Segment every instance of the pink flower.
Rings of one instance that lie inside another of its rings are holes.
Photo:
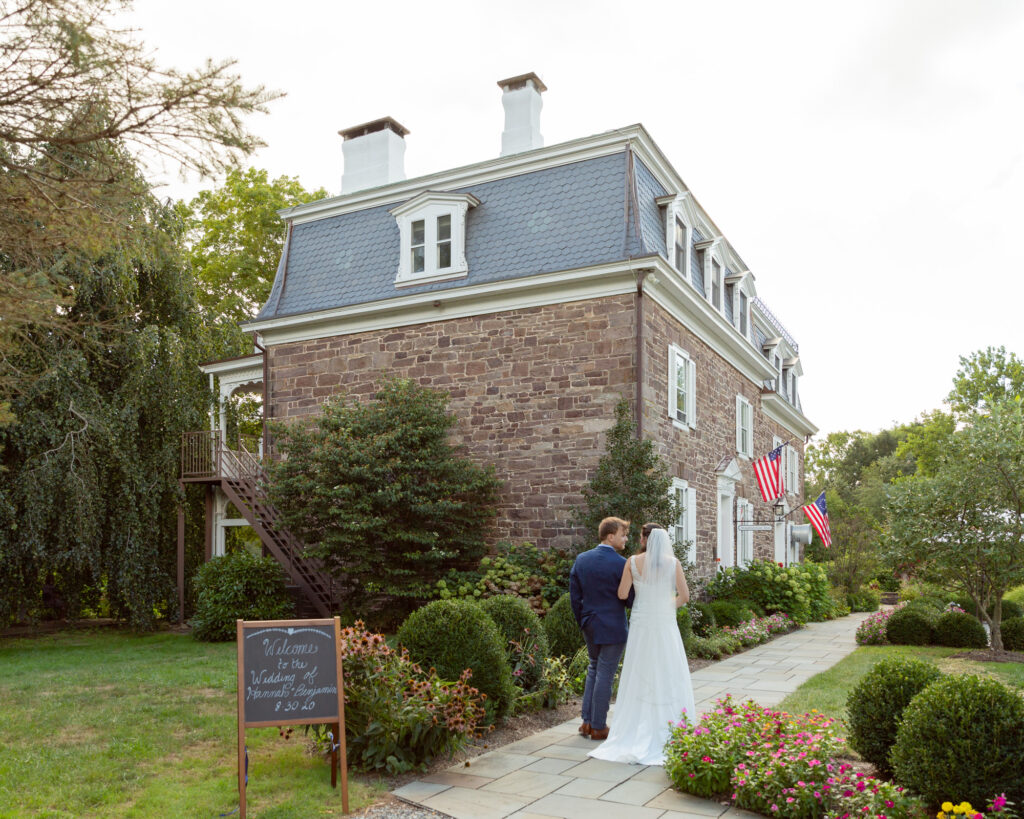
[[[1004,792],[997,797],[995,797],[992,803],[991,810],[994,812],[1001,811],[1005,806],[1007,802],[1007,799]]]

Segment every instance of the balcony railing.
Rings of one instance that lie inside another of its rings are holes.
[[[797,343],[793,337],[760,297],[754,297],[754,303],[779,335],[790,345],[795,354],[799,355],[799,348]]]

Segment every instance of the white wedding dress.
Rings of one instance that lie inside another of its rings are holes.
[[[692,725],[697,721],[693,692],[685,651],[676,621],[675,559],[664,530],[655,530],[650,537],[642,577],[637,567],[635,555],[630,561],[636,596],[632,611],[619,686],[608,738],[588,756],[604,760],[647,765],[664,765],[664,747],[670,735],[670,723],[678,722],[684,710]]]

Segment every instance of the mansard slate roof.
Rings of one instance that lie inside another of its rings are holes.
[[[295,224],[289,238],[270,295],[257,320],[327,310],[426,292],[433,292],[591,266],[658,254],[666,256],[663,223],[655,199],[667,193],[649,169],[628,150],[445,191],[472,194],[481,202],[467,213],[465,248],[469,275],[458,280],[395,288],[400,252],[399,229],[389,210],[423,191],[408,194],[387,204]]]

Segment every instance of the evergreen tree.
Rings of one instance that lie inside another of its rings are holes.
[[[642,525],[650,521],[659,523],[669,529],[679,516],[677,503],[671,493],[672,478],[650,439],[639,439],[629,400],[624,398],[615,406],[615,424],[607,431],[606,452],[600,459],[591,481],[583,490],[585,507],[574,516],[574,522],[586,529],[586,541],[582,545],[587,548],[596,543],[600,521],[606,517],[619,517],[631,522],[626,553],[636,551]],[[684,544],[676,544],[677,553]]]
[[[268,491],[287,528],[306,544],[307,553],[321,559],[341,585],[351,612],[366,617],[387,605],[392,621],[430,596],[433,584],[449,570],[473,567],[486,552],[489,525],[493,522],[500,483],[492,466],[481,467],[466,458],[447,439],[457,420],[447,409],[448,396],[400,379],[386,380],[372,401],[338,399],[325,403],[322,414],[309,424],[274,425],[275,444],[284,457],[271,466]]]

